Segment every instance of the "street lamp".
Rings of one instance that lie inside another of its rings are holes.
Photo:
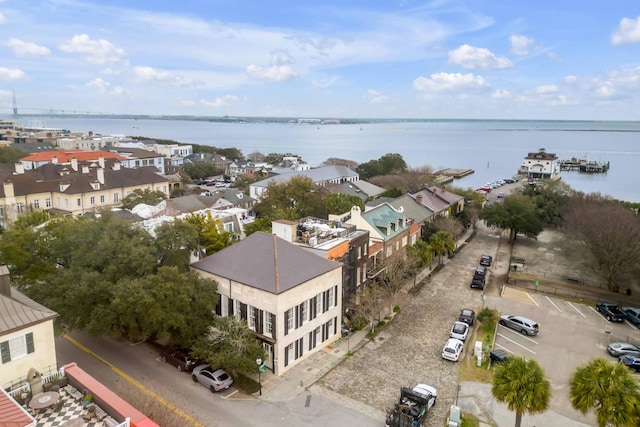
[[[259,393],[260,397],[262,395],[261,376],[261,370],[262,360],[259,356],[256,360],[256,364],[258,365],[259,383]]]

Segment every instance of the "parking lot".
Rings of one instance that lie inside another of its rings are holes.
[[[524,316],[539,323],[540,331],[537,336],[525,336],[516,331],[502,326],[498,326],[495,344],[495,348],[502,348],[511,354],[536,359],[544,369],[552,385],[553,395],[550,409],[590,425],[593,421],[592,416],[584,416],[571,408],[568,396],[568,382],[571,374],[577,366],[599,356],[612,361],[617,360],[607,354],[606,348],[609,343],[618,341],[640,343],[640,330],[628,322],[609,322],[592,306],[543,295],[510,288],[506,288],[502,296],[487,296],[487,305],[500,311],[504,314]]]

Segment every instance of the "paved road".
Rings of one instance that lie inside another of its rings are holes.
[[[179,373],[173,366],[159,361],[157,350],[145,343],[132,344],[126,341],[104,337],[93,338],[84,333],[78,332],[70,335],[72,339],[99,356],[102,360],[82,349],[64,337],[56,338],[56,351],[59,365],[75,362],[84,370],[116,392],[128,395],[145,393],[184,413],[185,417],[180,425],[228,426],[269,427],[291,426],[298,427],[318,427],[344,425],[379,427],[380,422],[339,404],[339,400],[329,399],[322,394],[304,393],[289,401],[270,403],[237,393],[232,390],[214,394],[200,385],[193,382],[187,373]]]

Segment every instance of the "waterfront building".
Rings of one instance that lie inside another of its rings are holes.
[[[536,179],[555,179],[559,178],[560,167],[558,157],[553,153],[546,152],[545,148],[540,148],[538,152],[530,152],[524,159],[517,173],[524,175],[529,178]]]

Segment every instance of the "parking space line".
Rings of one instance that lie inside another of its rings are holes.
[[[560,312],[562,312],[562,310],[547,296],[544,297]]]
[[[499,347],[504,350],[508,352],[509,353],[514,354],[514,352],[513,352],[507,348],[497,343],[495,343],[495,346]]]
[[[507,327],[500,325],[502,328],[527,340],[537,345],[538,344],[539,344],[538,342],[530,338],[526,335],[520,333]]]
[[[497,335],[524,349],[530,352],[535,355],[537,353],[530,349],[503,335],[499,333]]]
[[[639,329],[633,324],[627,320],[623,321],[633,329],[636,330]]]
[[[501,296],[505,298],[537,306],[540,305],[530,296],[528,292],[517,289],[510,287],[504,287]]]
[[[569,305],[584,318],[586,318],[586,315],[584,314],[570,302],[568,301],[566,301],[568,305]],[[594,309],[590,307],[592,310]]]

